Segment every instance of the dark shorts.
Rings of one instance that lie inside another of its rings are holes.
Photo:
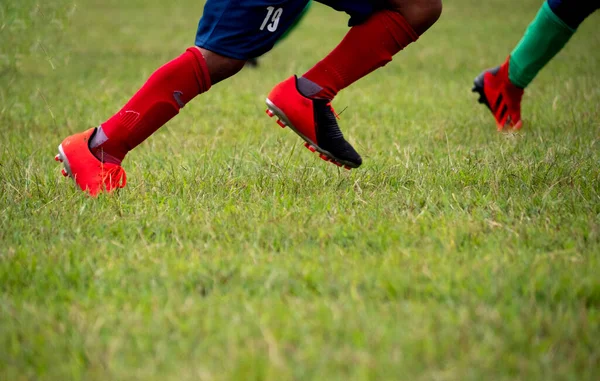
[[[572,28],[575,29],[590,15],[600,8],[600,0],[547,0],[548,4],[554,13],[568,25]]]
[[[291,26],[307,4],[309,0],[207,0],[202,17],[199,24],[195,42],[196,46],[206,49],[227,57],[244,60],[257,57],[269,51],[285,31]],[[365,20],[377,9],[379,0],[320,0],[320,2],[329,6],[336,10],[346,12],[351,16],[350,24],[357,24]]]

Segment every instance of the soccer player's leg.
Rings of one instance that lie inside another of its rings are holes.
[[[475,79],[473,91],[479,93],[479,102],[487,106],[495,118],[498,130],[506,128],[518,129],[522,128],[521,109],[521,102],[524,90],[533,80],[541,69],[562,49],[576,31],[584,19],[600,7],[600,0],[547,0],[542,6],[535,18],[529,26],[521,40],[504,63],[498,67],[484,71]]]
[[[441,13],[441,0],[388,0],[379,2],[360,0],[319,0],[335,9],[347,12],[352,16],[350,21],[351,27],[348,33],[335,49],[300,78],[294,76],[279,84],[272,90],[267,99],[268,115],[279,117],[279,124],[288,125],[306,141],[306,147],[312,151],[318,151],[323,159],[348,168],[356,168],[362,164],[362,159],[356,151],[345,139],[337,123],[331,102],[339,91],[392,60],[392,56],[413,42],[437,20]]]
[[[187,49],[182,55],[167,63],[155,71],[141,88],[125,105],[122,109],[99,126],[66,138],[61,144],[56,159],[66,165],[63,174],[72,178],[81,189],[94,196],[104,191],[108,192],[125,186],[126,178],[121,163],[127,154],[176,115],[189,102],[196,96],[209,90],[212,85],[233,75],[241,69],[248,58],[255,57],[269,50],[280,36],[294,21],[306,4],[307,0],[289,0],[281,2],[279,7],[272,6],[272,0],[208,0],[205,6],[203,16],[199,23],[195,46]]]
[[[197,95],[209,89],[211,85],[211,79],[205,58],[199,49],[192,47],[180,56],[164,65],[156,71],[151,76],[138,92],[132,97],[122,109],[97,128],[92,128],[80,133],[67,137],[58,147],[59,152],[56,159],[64,164],[63,175],[71,177],[82,190],[94,196],[102,192],[110,192],[115,189],[124,187],[126,183],[126,176],[121,164],[127,153],[138,145],[179,112],[182,107]]]

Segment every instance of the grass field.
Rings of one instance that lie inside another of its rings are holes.
[[[281,129],[264,115],[264,97],[274,85],[294,73],[302,73],[332,48],[346,31],[346,16],[316,4],[296,32],[263,59],[259,70],[246,69],[188,105],[180,115],[127,157],[128,187],[117,194],[92,200],[76,190],[52,159],[63,137],[105,121],[136,91],[154,69],[191,45],[202,6],[198,0],[104,0],[56,1],[6,0],[0,6],[0,380],[384,380],[598,380],[600,376],[600,52],[599,15],[592,16],[528,90],[523,104],[526,126],[520,133],[498,134],[491,117],[470,92],[471,80],[483,69],[502,62],[540,6],[538,0],[447,0],[441,21],[389,65],[341,93],[335,103],[344,132],[366,161],[362,168],[348,173],[309,154],[291,131]]]

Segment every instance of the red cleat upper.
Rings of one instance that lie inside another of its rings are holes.
[[[291,125],[301,134],[308,138],[309,140],[318,145],[316,133],[316,125],[314,119],[314,113],[313,100],[302,95],[298,90],[296,84],[296,77],[292,76],[274,87],[268,96],[268,100],[272,102],[286,117]]]
[[[524,91],[523,89],[519,88],[512,84],[509,78],[509,59],[498,68],[484,72],[483,83],[483,90],[489,107],[494,116],[499,130],[506,128],[513,128],[518,130],[522,127],[521,112],[521,101]]]
[[[63,141],[59,147],[59,157],[64,162],[68,175],[73,178],[77,185],[84,191],[88,192],[91,196],[95,196],[104,191],[109,193],[118,188],[123,188],[126,184],[126,174],[123,168],[119,165],[108,163],[104,163],[96,158],[91,152],[88,145],[89,141],[96,129],[92,128],[87,131],[70,136]]]

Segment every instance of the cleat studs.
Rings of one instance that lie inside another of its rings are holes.
[[[64,177],[68,177],[68,174],[64,168],[62,168],[61,172]]]
[[[326,161],[330,161],[330,158],[327,156],[323,154],[320,154],[319,156],[322,160]]]
[[[344,165],[344,168],[347,170],[351,170],[352,168],[350,166],[346,165]]]
[[[332,159],[332,163],[339,167],[342,167],[342,164],[336,161],[333,161]]]
[[[63,161],[60,156],[60,154],[57,154],[54,159],[55,161],[60,162],[62,163]]]
[[[314,146],[313,146],[307,142],[304,145],[308,150],[314,153],[316,150]]]
[[[284,128],[286,127],[286,123],[284,122],[280,119],[279,120],[278,118],[277,123],[280,127]]]
[[[273,117],[274,115],[273,110],[272,112],[269,108],[268,110],[267,108],[266,113],[269,117]]]

